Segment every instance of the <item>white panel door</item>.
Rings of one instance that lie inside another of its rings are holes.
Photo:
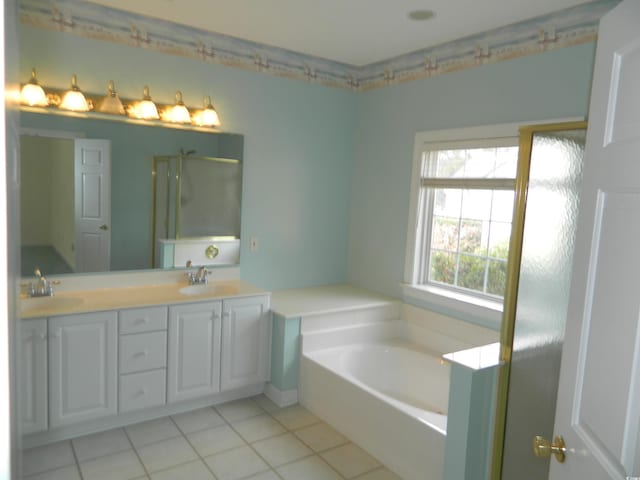
[[[269,309],[269,296],[254,297],[225,300],[223,307],[221,381],[221,390],[229,390],[268,381],[270,372],[271,317]]]
[[[75,144],[74,166],[75,172],[75,228],[76,272],[89,272],[108,271],[110,266],[111,183],[110,176],[110,140],[76,139]]]
[[[111,311],[54,317],[49,319],[49,361],[50,423],[51,427],[60,426],[117,414],[117,312]]]
[[[573,270],[554,431],[564,437],[567,449],[566,462],[551,461],[550,479],[623,479],[640,477],[640,259],[640,0],[626,0],[602,19],[597,49],[584,168],[584,177]]]
[[[168,358],[167,373],[167,398],[170,403],[188,399],[201,397],[220,392],[220,351],[221,317],[222,302],[216,301],[174,306],[170,307],[169,314]]]
[[[48,429],[47,409],[48,405],[47,378],[47,318],[20,320],[20,338],[21,342],[19,372],[20,394],[18,398],[21,417],[21,434],[28,434]]]

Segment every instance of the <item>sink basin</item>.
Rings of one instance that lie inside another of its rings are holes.
[[[62,297],[55,296],[51,297],[38,297],[22,299],[20,301],[20,310],[22,314],[41,310],[46,311],[71,308],[79,305],[83,303],[83,299],[76,297]]]
[[[202,285],[192,285],[180,288],[179,292],[184,295],[189,296],[220,296],[236,294],[238,290],[236,286],[226,285],[204,284]]]

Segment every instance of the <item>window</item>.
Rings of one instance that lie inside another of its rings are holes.
[[[436,137],[444,132],[419,134],[416,139],[416,164],[414,168],[414,188],[412,192],[412,216],[409,237],[405,293],[440,303],[443,297],[450,308],[462,303],[494,312],[500,312],[506,283],[507,261],[514,201],[514,190],[518,156],[517,127],[498,126],[493,133],[490,128],[456,130],[445,132],[448,138],[441,140]],[[509,136],[499,136],[506,131]]]

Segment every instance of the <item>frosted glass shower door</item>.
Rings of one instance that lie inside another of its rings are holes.
[[[238,161],[223,159],[211,159],[187,157],[182,159],[179,188],[179,200],[178,233],[181,238],[216,236],[240,237],[240,218],[242,187],[242,164]]]
[[[536,434],[552,438],[562,345],[568,304],[572,264],[586,134],[586,129],[557,130],[558,126],[534,127],[521,130],[521,138],[529,135],[531,150],[522,241],[522,252],[517,287],[517,297],[508,389],[502,471],[502,478],[547,478],[550,458],[536,458],[533,453],[532,440]]]

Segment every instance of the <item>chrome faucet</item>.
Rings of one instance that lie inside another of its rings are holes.
[[[207,277],[210,272],[206,270],[204,266],[200,266],[197,271],[193,272],[187,272],[186,274],[190,285],[203,285],[208,283],[208,279]],[[187,261],[187,267],[191,267],[191,261]]]
[[[43,276],[40,270],[36,268],[34,272],[35,278],[30,284],[28,289],[28,293],[30,297],[37,297],[54,296],[53,282],[47,280],[45,276]]]

